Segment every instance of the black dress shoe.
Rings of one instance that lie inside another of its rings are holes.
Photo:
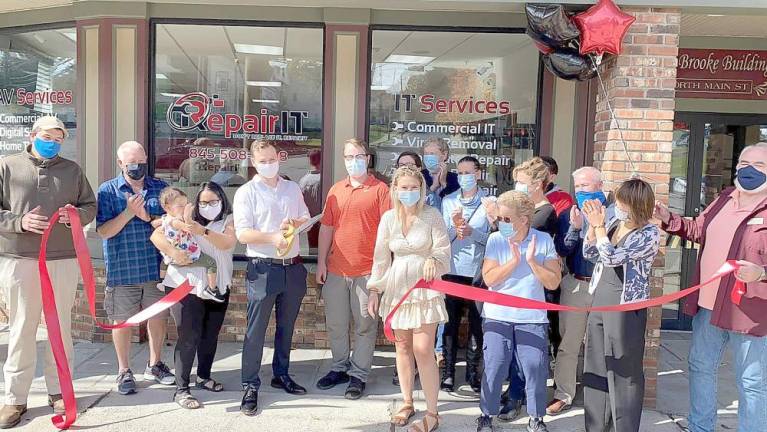
[[[302,395],[307,393],[307,390],[303,387],[294,382],[290,376],[284,375],[285,376],[275,377],[271,381],[271,387],[275,388],[279,388],[290,394],[297,395]]]
[[[350,377],[350,383],[347,388],[345,392],[345,399],[355,400],[360,399],[364,391],[365,387],[365,382],[361,381],[360,379],[355,377]]]
[[[335,371],[331,371],[319,380],[316,385],[319,389],[323,390],[327,390],[332,388],[339,384],[349,382],[349,375],[344,372]]]
[[[257,413],[258,407],[258,391],[253,387],[247,387],[241,403],[240,411],[244,414],[248,416],[253,416]]]
[[[481,377],[478,373],[472,373],[467,377],[467,381],[471,388],[475,393],[480,393],[481,391]]]

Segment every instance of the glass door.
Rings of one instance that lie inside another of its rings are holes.
[[[669,207],[671,211],[689,218],[695,217],[717,198],[721,191],[733,185],[738,156],[744,147],[762,141],[767,142],[767,116],[688,113],[677,113],[674,126],[671,177],[669,187]],[[676,236],[669,236],[667,240],[664,279],[664,294],[672,293],[690,286],[699,252],[699,245],[686,241]],[[681,313],[680,303],[665,304],[662,309],[662,327],[666,329],[687,330],[691,329],[691,319]]]

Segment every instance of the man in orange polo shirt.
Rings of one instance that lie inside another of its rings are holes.
[[[348,399],[359,399],[364,392],[366,380],[371,370],[377,332],[377,317],[370,316],[367,311],[368,296],[367,281],[371,272],[375,242],[381,217],[391,206],[388,186],[367,173],[371,156],[367,144],[358,139],[350,139],[344,145],[344,161],[349,176],[331,187],[327,197],[319,235],[317,279],[318,284],[323,284],[322,295],[325,301],[326,324],[333,360],[331,371],[317,382],[317,387],[323,391],[342,383],[350,382],[344,396]],[[353,318],[355,335],[353,351],[350,356],[350,344],[349,323]]]

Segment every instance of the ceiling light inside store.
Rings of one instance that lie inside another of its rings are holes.
[[[425,64],[434,61],[435,57],[424,56],[406,55],[389,55],[385,61],[387,63],[394,63],[417,64]]]
[[[162,96],[175,98],[183,96],[181,95],[183,94],[174,93],[161,93]]]
[[[252,54],[275,55],[283,55],[283,48],[278,46],[257,45],[243,44],[234,44],[234,47],[237,52],[245,54]]]
[[[708,17],[722,17],[726,15],[720,14],[707,14]]]
[[[61,31],[60,34],[74,42],[76,42],[76,32],[74,31]]]
[[[279,103],[279,100],[269,99],[252,99],[252,102],[257,103]]]
[[[157,73],[155,77],[157,80],[164,79],[162,80],[167,80],[168,78],[165,74],[159,73]]]
[[[384,91],[389,89],[390,87],[391,86],[383,85],[374,85],[370,87],[371,90],[378,91]]]
[[[282,83],[278,81],[246,81],[247,86],[266,87],[281,87]]]

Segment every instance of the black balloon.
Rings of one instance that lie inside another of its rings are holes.
[[[551,47],[565,47],[572,41],[580,37],[580,32],[575,24],[573,23],[564,10],[563,6],[558,4],[546,4],[530,3],[525,6],[528,23],[527,34],[539,41]]]
[[[543,61],[549,71],[560,78],[568,80],[577,80],[582,81],[590,79],[596,75],[596,66],[593,61],[589,56],[581,56],[577,50],[568,48],[564,48],[543,56]]]

